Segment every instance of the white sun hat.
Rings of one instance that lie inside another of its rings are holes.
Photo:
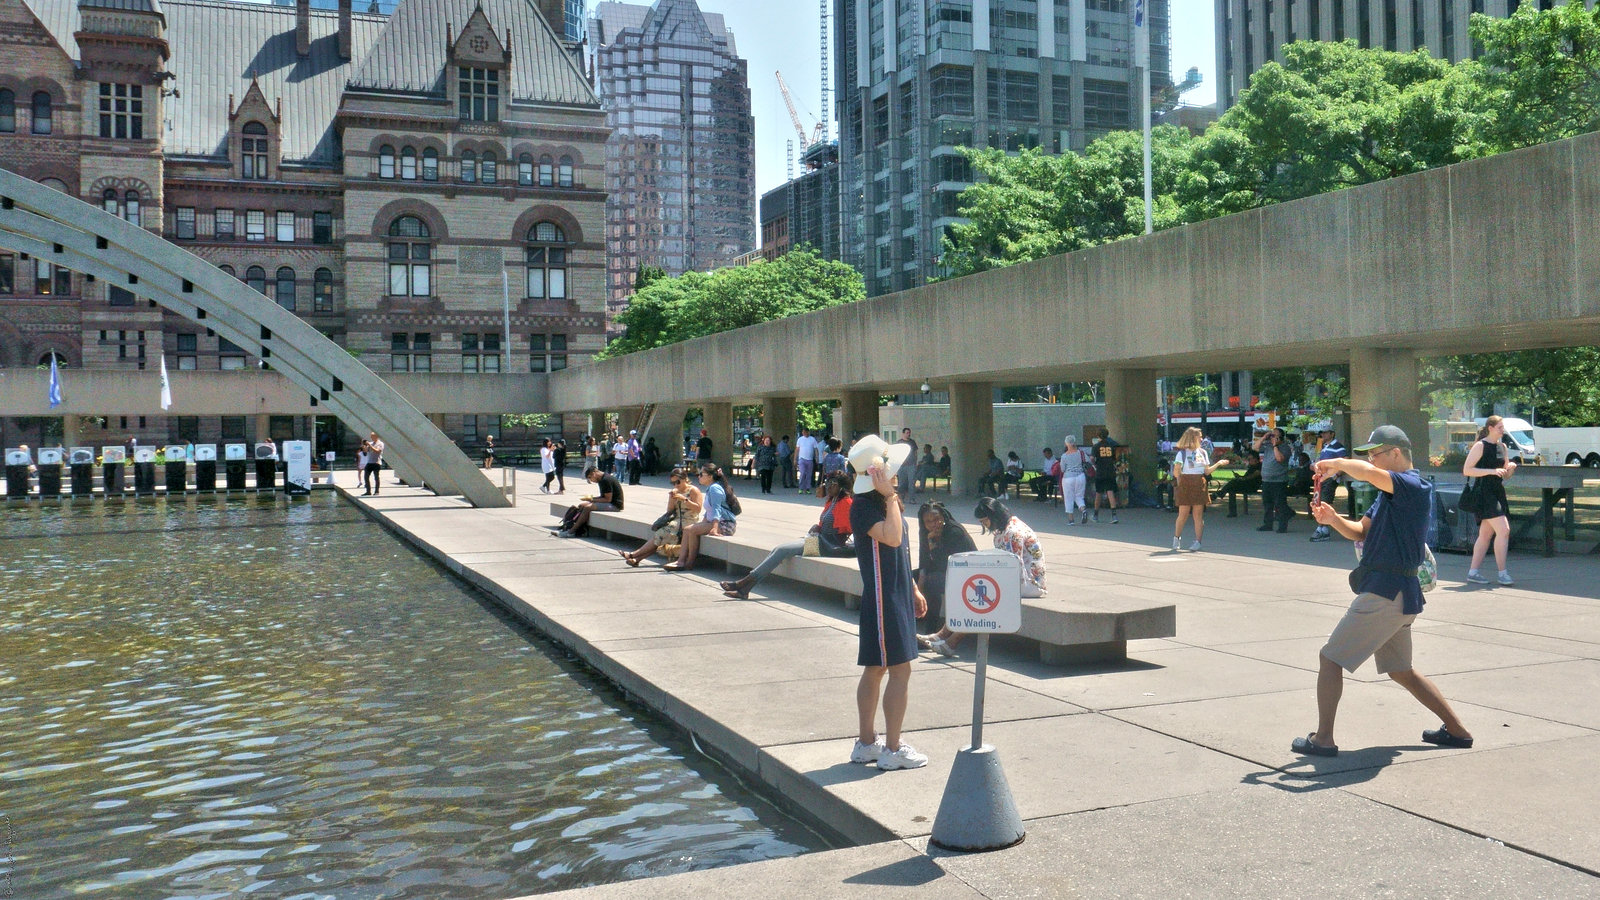
[[[888,478],[893,478],[904,464],[912,451],[910,445],[900,442],[890,445],[875,433],[859,439],[850,449],[847,458],[857,475],[852,489],[854,493],[865,493],[874,489],[868,470],[872,465],[882,467]]]

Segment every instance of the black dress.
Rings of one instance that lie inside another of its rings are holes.
[[[1480,519],[1490,519],[1500,516],[1508,516],[1509,512],[1503,479],[1496,475],[1484,475],[1477,478],[1474,490],[1473,510]],[[1482,440],[1483,451],[1475,468],[1488,469],[1498,469],[1505,464],[1501,444],[1488,440]]]

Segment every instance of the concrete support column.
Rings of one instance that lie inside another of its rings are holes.
[[[587,429],[586,434],[598,440],[603,436],[606,415],[604,411],[590,411],[587,415]]]
[[[794,397],[763,397],[763,432],[771,436],[775,444],[785,435],[789,436],[792,443],[796,434],[796,402]]]
[[[726,471],[731,470],[733,450],[732,404],[723,401],[703,404],[703,425],[713,443],[712,457],[714,462]]]
[[[1380,425],[1393,424],[1404,430],[1413,443],[1413,460],[1423,466],[1428,460],[1427,415],[1421,409],[1421,396],[1419,388],[1419,361],[1409,349],[1352,348],[1350,364],[1350,387],[1351,401],[1349,447],[1365,443],[1372,430]]]
[[[879,433],[879,393],[875,391],[846,391],[841,397],[841,434],[837,435],[846,450],[858,436]]]
[[[81,430],[80,416],[74,415],[63,415],[62,420],[62,434],[61,443],[63,447],[69,448],[79,443]]]
[[[631,431],[641,429],[644,423],[643,418],[644,407],[626,407],[618,411],[619,431],[625,436]]]
[[[258,414],[254,417],[255,421],[254,442],[259,443],[270,440],[270,424],[271,416],[268,414]]]
[[[985,383],[953,383],[949,386],[950,404],[952,494],[970,496],[976,493],[978,479],[987,472],[987,454],[993,447],[994,436],[993,397],[992,385]]]
[[[665,471],[683,462],[684,421],[689,407],[681,405],[659,405],[656,411],[654,422],[650,430],[650,436],[655,438],[660,454],[661,465]]]
[[[1130,488],[1137,488],[1149,493],[1155,476],[1158,404],[1155,372],[1151,370],[1113,369],[1107,372],[1105,382],[1106,424],[1112,439],[1126,446],[1131,483]]]

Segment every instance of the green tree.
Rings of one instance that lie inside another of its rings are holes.
[[[1577,347],[1451,356],[1426,361],[1422,370],[1424,390],[1435,392],[1464,391],[1472,393],[1481,404],[1505,402],[1537,408],[1541,424],[1560,426],[1589,426],[1600,422],[1600,346]]]
[[[661,267],[641,265],[637,269],[633,287],[636,293],[653,283],[667,277],[667,273]]]
[[[772,261],[758,261],[747,266],[720,269],[710,273],[693,272],[653,281],[636,293],[617,321],[628,328],[625,334],[607,347],[600,357],[608,358],[864,299],[865,293],[861,275],[845,263],[822,259],[815,251],[801,248]]]
[[[1472,15],[1469,27],[1473,40],[1483,47],[1479,78],[1488,94],[1486,106],[1492,110],[1485,123],[1486,141],[1498,152],[1600,130],[1600,10],[1589,11],[1578,1],[1563,6],[1541,11],[1533,4],[1525,5],[1508,18],[1493,18],[1480,14]]]

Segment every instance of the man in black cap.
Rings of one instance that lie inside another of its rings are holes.
[[[1433,682],[1412,668],[1411,625],[1425,603],[1417,573],[1427,554],[1425,534],[1431,497],[1428,486],[1412,465],[1410,438],[1397,426],[1385,425],[1373,431],[1368,442],[1354,449],[1368,459],[1322,459],[1315,464],[1316,473],[1324,478],[1342,475],[1372,484],[1381,493],[1359,521],[1340,517],[1331,505],[1314,498],[1311,511],[1317,522],[1354,541],[1364,541],[1363,554],[1350,582],[1357,596],[1321,651],[1317,690],[1318,730],[1293,740],[1291,750],[1305,755],[1337,756],[1334,726],[1345,670],[1353,672],[1369,658],[1374,658],[1378,672],[1389,676],[1444,722],[1438,729],[1422,732],[1424,742],[1451,747],[1471,747],[1474,739]]]

